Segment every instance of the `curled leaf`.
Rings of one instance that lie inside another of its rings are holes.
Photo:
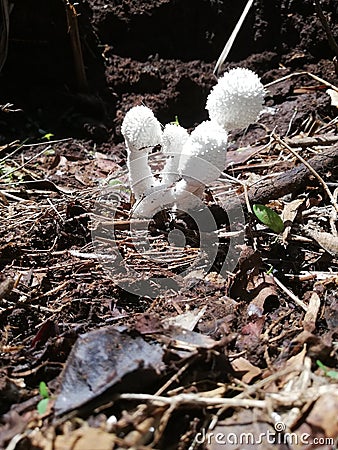
[[[260,222],[267,226],[273,231],[277,233],[279,233],[283,232],[284,228],[284,224],[281,218],[276,212],[269,208],[263,205],[258,204],[254,204],[253,209],[254,213]]]

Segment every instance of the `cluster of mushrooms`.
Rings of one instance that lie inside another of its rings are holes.
[[[133,210],[133,217],[151,218],[160,210],[170,208],[186,211],[197,208],[200,203],[205,187],[218,179],[225,166],[228,137],[228,132],[234,129],[245,128],[256,120],[263,107],[265,90],[258,76],[249,69],[235,68],[225,73],[211,91],[207,99],[206,106],[209,116],[209,120],[202,122],[189,134],[186,129],[177,124],[169,123],[163,128],[150,109],[145,106],[135,106],[128,111],[123,121],[121,131],[124,137],[127,150],[127,162],[129,173],[130,186],[136,201]],[[156,146],[161,146],[166,161],[163,170],[155,177],[148,163],[148,154]]]

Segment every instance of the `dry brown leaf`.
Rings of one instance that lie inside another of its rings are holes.
[[[323,395],[317,400],[308,417],[306,421],[315,428],[321,428],[325,433],[327,437],[338,438],[338,394],[327,393]]]
[[[203,308],[185,312],[185,313],[178,315],[174,317],[167,318],[162,321],[163,324],[175,326],[179,327],[193,331],[197,324],[201,319],[205,312],[206,312],[207,308],[205,305]]]
[[[287,239],[291,229],[292,224],[294,221],[297,215],[299,208],[302,204],[304,201],[304,199],[298,199],[286,204],[285,205],[282,214],[282,219],[285,225],[285,228],[282,237],[284,243]]]
[[[304,330],[311,332],[315,330],[316,326],[316,322],[321,303],[320,304],[320,299],[317,293],[316,292],[312,292],[309,302],[308,307],[308,309],[305,315],[303,320],[303,324]]]
[[[261,369],[257,367],[252,364],[246,359],[242,357],[238,357],[240,358],[235,359],[231,364],[234,370],[240,372],[247,372],[242,376],[241,380],[246,383],[250,383],[253,379],[254,378],[261,374]]]
[[[329,89],[325,92],[330,96],[331,100],[331,105],[337,107],[338,107],[338,92],[332,89]]]
[[[304,361],[306,354],[306,346],[303,346],[303,347],[302,351],[294,356],[291,357],[286,363],[284,368],[290,370],[290,372],[286,374],[282,381],[283,384],[287,383],[288,381],[292,379],[300,373],[304,365]]]
[[[115,445],[115,435],[106,432],[98,428],[91,428],[82,428],[65,435],[60,435],[56,437],[55,442],[54,449],[57,450],[112,450]]]
[[[337,237],[330,233],[326,232],[320,231],[317,229],[308,226],[303,228],[305,229],[305,230],[308,235],[312,238],[325,250],[329,253],[334,256],[338,256],[338,237]]]

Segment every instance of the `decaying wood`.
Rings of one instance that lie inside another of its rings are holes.
[[[270,200],[279,198],[305,187],[312,172],[302,164],[299,164],[298,166],[272,178],[263,180],[250,187],[247,192],[248,198],[251,203],[264,203]],[[308,160],[308,162],[317,173],[322,174],[338,167],[338,144],[337,144]],[[222,208],[229,213],[235,211],[238,207],[239,201],[243,208],[247,207],[244,193],[234,197],[232,196],[225,200],[220,200]]]

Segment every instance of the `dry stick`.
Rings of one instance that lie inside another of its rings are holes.
[[[1,7],[0,11],[2,22],[2,30],[0,42],[0,70],[1,70],[6,60],[7,56],[8,49],[9,31],[9,5],[8,0],[2,0],[1,3]]]
[[[0,177],[0,181],[1,180],[8,177],[8,175],[10,175],[15,172],[22,169],[33,160],[37,158],[41,155],[47,151],[52,147],[50,145],[37,154],[28,159],[25,163],[14,169],[9,172],[6,173]]]
[[[329,134],[325,134],[323,135],[309,136],[305,137],[295,138],[288,138],[284,139],[285,143],[292,147],[304,147],[317,146],[315,147],[324,146],[328,146],[333,144],[337,142],[338,140],[338,135]]]
[[[248,0],[246,5],[236,25],[225,46],[215,66],[213,73],[217,76],[221,67],[228,55],[232,47],[237,35],[238,34],[247,15],[253,3],[253,0]]]
[[[325,31],[327,36],[328,42],[332,50],[336,55],[338,58],[338,46],[336,42],[330,27],[321,7],[319,0],[314,0],[315,7],[318,14],[320,20]]]
[[[115,397],[116,400],[145,401],[149,401],[161,405],[174,405],[177,407],[184,405],[189,405],[193,407],[215,407],[219,406],[265,408],[267,403],[263,400],[244,399],[232,398],[209,398],[194,394],[179,394],[175,396],[169,397],[146,394],[124,393],[126,394],[119,394]]]
[[[322,185],[323,187],[330,199],[332,204],[338,213],[338,205],[333,195],[327,185],[323,179],[318,173],[301,155],[282,140],[279,136],[275,135],[274,136],[275,140],[281,145],[285,148],[304,164],[308,169],[318,180]]]
[[[248,198],[251,203],[263,203],[273,199],[279,198],[305,186],[311,173],[307,166],[300,164],[298,166],[272,178],[266,179],[252,185],[248,190]],[[338,166],[338,144],[336,144],[310,159],[307,163],[318,173],[323,173],[328,170],[332,170]],[[235,195],[219,200],[221,207],[225,210],[224,215],[225,221],[229,214],[235,214],[238,208],[239,201],[244,209],[246,207],[245,194]],[[251,170],[249,165],[246,170]],[[224,220],[221,216],[219,220]]]
[[[338,87],[337,87],[325,80],[319,77],[318,76],[306,71],[301,71],[303,72],[296,72],[285,76],[264,85],[265,89],[280,82],[286,81],[286,80],[296,76],[307,75],[316,80],[322,83],[328,87],[338,92]]]
[[[78,86],[80,91],[87,91],[88,86],[82,52],[81,43],[78,26],[77,15],[75,7],[67,1],[65,1],[66,14],[67,18],[68,29],[69,31],[74,60],[75,69]]]
[[[272,275],[275,282],[292,300],[306,312],[307,312],[308,308],[306,304],[302,301],[294,294],[278,279],[274,276]]]

